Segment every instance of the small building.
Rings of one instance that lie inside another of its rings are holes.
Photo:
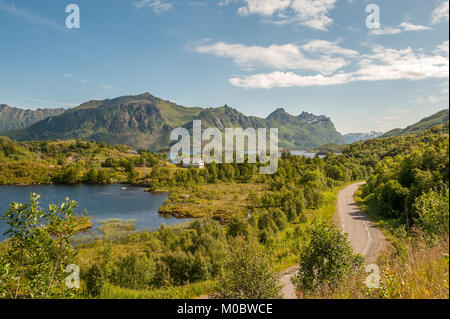
[[[201,169],[205,167],[205,163],[203,159],[194,158],[191,163],[191,161],[183,161],[182,167],[188,168],[192,165],[194,168],[198,168]]]

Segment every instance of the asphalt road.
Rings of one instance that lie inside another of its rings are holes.
[[[359,209],[353,199],[354,194],[363,183],[357,183],[349,186],[342,190],[338,195],[337,210],[337,221],[342,231],[347,233],[350,242],[353,248],[354,252],[365,256],[367,262],[374,262],[379,254],[386,244],[386,240],[382,234],[370,220]],[[281,282],[283,286],[283,299],[293,299],[297,298],[295,294],[295,289],[290,280],[298,270],[298,265],[287,269],[279,274]]]
[[[337,209],[339,221],[339,225],[342,231],[347,233],[350,241],[353,247],[354,252],[365,256],[367,262],[374,262],[386,243],[386,241],[383,235],[370,220],[367,216],[363,214],[356,204],[353,199],[354,194],[363,183],[359,183],[348,186],[339,193],[338,200]]]

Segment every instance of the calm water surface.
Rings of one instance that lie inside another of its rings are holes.
[[[0,186],[0,217],[8,210],[10,202],[18,202],[22,203],[29,202],[29,197],[30,193],[36,193],[41,195],[40,204],[41,208],[48,208],[48,204],[60,204],[67,197],[79,203],[76,213],[80,214],[86,209],[94,225],[94,229],[99,226],[99,221],[117,218],[125,220],[136,220],[136,227],[138,230],[158,228],[163,223],[169,225],[187,221],[183,220],[163,217],[158,214],[158,209],[163,202],[167,198],[167,194],[152,194],[144,191],[143,187],[129,187],[125,190],[122,190],[123,185],[79,185],[75,186],[57,185],[37,185],[33,186]],[[3,234],[6,230],[7,226],[4,221],[0,220],[0,240],[6,239]]]

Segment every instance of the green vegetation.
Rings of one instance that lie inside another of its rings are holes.
[[[449,175],[449,140],[447,134],[432,130],[414,137],[403,137],[387,140],[386,145],[389,149],[394,142],[402,143],[404,148],[402,152],[400,146],[395,154],[390,153],[377,163],[373,172],[367,180],[367,184],[363,187],[362,196],[379,214],[389,218],[394,218],[410,227],[419,216],[419,203],[415,203],[421,195],[432,190],[442,192],[448,191]],[[386,140],[380,140],[382,144]]]
[[[265,193],[267,188],[264,184],[238,184],[222,183],[220,184],[213,184],[194,186],[189,188],[177,187],[170,188],[169,196],[159,209],[159,213],[165,215],[169,215],[180,218],[187,217],[209,217],[221,221],[227,221],[232,215],[241,214],[248,210],[247,207],[251,206],[254,200],[251,196],[258,194]]]
[[[281,287],[277,275],[269,263],[269,259],[265,252],[252,241],[248,242],[241,238],[233,243],[228,253],[228,257],[225,263],[223,272],[218,281],[213,298],[222,299],[272,299],[281,297]]]
[[[0,256],[0,297],[13,299],[24,298],[65,298],[73,296],[76,291],[65,286],[65,279],[68,275],[65,271],[66,267],[74,262],[76,254],[70,242],[71,238],[76,234],[76,220],[72,210],[77,206],[75,202],[67,200],[59,206],[52,204],[46,212],[39,207],[39,195],[31,194],[29,204],[12,203],[3,218],[9,227],[6,233],[12,237],[2,244],[2,252]]]
[[[344,150],[346,156],[357,159],[369,167],[370,174],[366,184],[355,198],[358,204],[375,222],[378,227],[382,229],[392,245],[390,249],[380,256],[376,263],[380,270],[380,288],[367,288],[364,283],[368,275],[363,269],[333,287],[323,286],[310,297],[342,298],[449,298],[449,263],[448,259],[449,249],[449,194],[449,147],[448,124],[432,128],[414,136],[401,136],[392,138],[372,140],[362,143],[355,143]]]
[[[442,236],[448,235],[449,231],[449,191],[447,188],[444,194],[440,194],[434,191],[427,192],[416,198],[413,205],[413,211],[417,212],[418,216],[416,220],[418,226],[431,238],[438,238]]]
[[[344,149],[346,146],[342,144],[325,144],[327,145],[322,145],[318,147],[314,150],[318,155],[326,155],[330,153],[342,153]]]
[[[443,110],[423,119],[415,124],[411,125],[404,129],[397,128],[386,133],[381,137],[389,137],[405,135],[416,134],[425,131],[434,126],[444,124],[449,122],[449,109],[445,109]]]
[[[271,272],[281,269],[294,263],[304,242],[305,230],[311,219],[322,217],[331,220],[334,210],[336,191],[326,193],[320,198],[323,205],[320,209],[306,208],[301,213],[297,213],[297,208],[292,205],[285,213],[279,207],[284,207],[292,197],[289,190],[285,189],[279,194],[275,191],[267,191],[266,195],[255,193],[248,202],[246,209],[237,214],[227,226],[223,227],[217,222],[210,219],[197,220],[187,225],[167,228],[163,226],[157,231],[136,233],[130,224],[117,221],[106,221],[101,229],[104,233],[103,237],[89,243],[76,245],[77,255],[75,263],[79,265],[81,270],[82,288],[75,297],[82,298],[123,298],[132,297],[153,298],[164,297],[171,298],[192,297],[213,292],[216,286],[216,280],[223,278],[224,262],[230,262],[227,258],[228,253],[238,239],[242,237],[252,240],[254,246],[259,252],[264,251],[264,256],[270,256],[270,260],[262,261]],[[301,166],[306,164],[314,167],[315,160],[306,160],[303,164],[303,159],[291,157],[288,161]],[[277,178],[278,184],[289,180],[284,173]],[[241,184],[216,184],[222,187],[233,188]],[[306,178],[310,182],[316,177],[323,179],[320,173]],[[311,203],[315,203],[313,193],[308,193]],[[245,218],[247,209],[251,211],[249,219]],[[264,204],[260,204],[259,196],[264,196]],[[233,207],[234,201],[228,204]],[[258,295],[262,298],[269,295]]]
[[[90,142],[82,139],[65,141],[33,142],[17,142],[5,137],[0,137],[0,184],[47,184],[51,183],[66,184],[86,183],[91,184],[124,183],[133,182],[141,175],[148,174],[152,167],[163,166],[165,162],[163,155],[143,151],[135,152],[128,146],[118,145],[112,146],[104,143]]]
[[[336,188],[363,176],[363,171],[352,161],[341,161],[332,156],[326,159],[310,159],[283,154],[277,174],[264,176],[258,173],[258,164],[212,164],[203,169],[188,169],[165,167],[163,158],[149,153],[129,154],[129,148],[79,140],[64,142],[25,142],[19,143],[3,138],[4,162],[9,163],[12,157],[17,161],[35,159],[39,149],[41,164],[54,166],[53,182],[73,183],[96,180],[99,170],[104,170],[138,184],[148,186],[150,190],[169,190],[169,200],[161,209],[173,214],[210,218],[195,221],[188,225],[168,228],[164,227],[155,232],[134,233],[133,225],[117,221],[107,221],[99,228],[104,234],[88,244],[76,238],[77,262],[81,270],[82,288],[77,297],[113,298],[119,296],[153,296],[169,295],[174,298],[195,292],[203,294],[214,292],[218,278],[225,280],[224,263],[235,263],[239,260],[229,255],[235,242],[243,237],[252,242],[255,249],[249,256],[270,256],[270,260],[263,260],[261,273],[277,271],[295,263],[308,235],[305,230],[315,218],[332,219],[336,197]],[[269,281],[264,289],[272,287],[269,293],[246,292],[251,296],[261,298],[273,296],[275,292]],[[140,166],[145,155],[152,167],[144,171]],[[57,162],[68,158],[70,153],[70,163]],[[255,260],[248,259],[249,265],[257,265]],[[225,228],[215,219],[228,224]]]
[[[333,289],[334,286],[350,277],[360,267],[364,260],[362,256],[353,254],[352,248],[347,238],[346,234],[342,234],[340,230],[335,226],[330,224],[326,221],[316,221],[307,230],[310,234],[310,241],[308,245],[303,248],[300,254],[300,266],[298,274],[292,279],[295,284],[302,297],[312,293],[317,293],[317,290],[325,286],[329,289]]]
[[[108,173],[107,182],[123,180],[148,187],[148,191],[169,191],[169,197],[161,209],[162,213],[183,217],[198,217],[194,221],[173,227],[162,226],[156,231],[135,232],[134,221],[105,221],[100,228],[102,234],[88,242],[76,239],[69,242],[75,245],[72,262],[81,267],[81,289],[72,297],[81,298],[189,298],[209,294],[221,297],[270,298],[279,295],[275,273],[300,261],[300,275],[296,280],[299,296],[306,297],[433,298],[448,298],[448,204],[449,142],[447,125],[436,126],[420,134],[370,140],[346,146],[341,155],[329,154],[323,159],[310,159],[283,153],[276,174],[262,175],[258,173],[259,164],[212,164],[203,169],[189,169],[167,166],[163,156],[145,152],[131,153],[129,148],[79,140],[64,142],[14,142],[8,139],[0,139],[0,164],[31,163],[35,161],[48,170],[53,169],[50,182],[99,182],[99,174]],[[361,259],[353,254],[346,238],[331,224],[338,190],[350,182],[368,180],[358,196],[358,203],[386,233],[393,246],[377,263],[381,270],[381,288],[377,290],[366,288],[363,280],[367,275],[361,265]],[[55,235],[69,233],[71,228],[55,229],[52,222],[43,228],[34,223],[26,231]],[[4,267],[0,269],[0,292],[6,293],[17,285],[9,276],[9,270]],[[0,246],[0,258],[8,261],[11,242],[19,241],[22,235],[18,232]],[[31,246],[35,252],[46,251],[39,239]],[[54,288],[47,297],[62,296],[66,292]],[[34,297],[25,289],[19,289],[26,298]],[[33,216],[22,215],[25,221]],[[40,211],[36,204],[32,211]],[[66,225],[59,221],[55,225]]]

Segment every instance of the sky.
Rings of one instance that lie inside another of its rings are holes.
[[[375,1],[353,0],[79,0],[46,0],[34,1],[0,0],[0,104],[32,109],[43,107],[74,107],[87,101],[148,92],[156,96],[186,106],[217,107],[226,104],[247,115],[265,117],[279,107],[296,116],[303,111],[330,117],[340,133],[383,131],[408,125],[449,106],[449,0],[379,0]],[[80,11],[80,28],[66,28],[66,6],[76,4]]]

